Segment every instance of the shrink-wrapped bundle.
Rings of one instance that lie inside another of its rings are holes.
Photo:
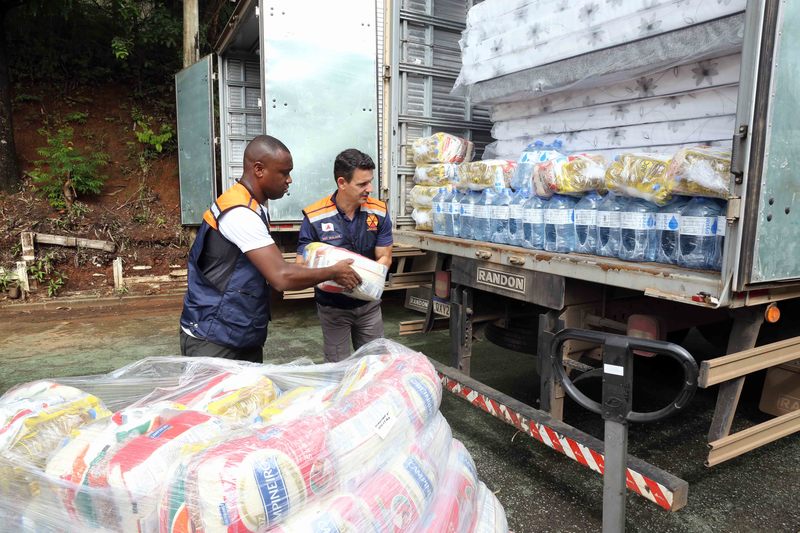
[[[333,281],[326,281],[316,285],[320,290],[333,293],[340,293],[359,300],[374,301],[380,300],[382,295],[388,270],[386,266],[368,258],[345,249],[314,241],[306,246],[303,253],[306,266],[314,268],[325,268],[343,260],[353,259],[352,267],[358,274],[362,280],[360,284],[350,291]]]

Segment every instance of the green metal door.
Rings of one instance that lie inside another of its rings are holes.
[[[203,58],[193,65],[177,73],[175,78],[178,134],[178,144],[181,208],[181,222],[185,225],[199,225],[202,221],[202,215],[216,197],[216,185],[213,108],[212,55]]]
[[[745,43],[745,52],[750,51],[750,57],[743,57],[743,66],[749,61],[753,68],[742,70],[742,84],[749,83],[754,98],[748,98],[748,89],[740,90],[740,110],[748,105],[750,113],[750,147],[746,178],[741,191],[744,208],[742,212],[743,231],[740,251],[739,286],[800,280],[800,52],[800,2],[769,0],[765,2],[748,2],[748,18],[752,25],[748,34],[754,38],[752,43]],[[748,72],[752,73],[749,80],[744,79]]]

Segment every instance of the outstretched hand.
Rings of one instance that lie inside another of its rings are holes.
[[[347,290],[352,290],[362,282],[361,278],[350,265],[353,263],[353,259],[346,259],[340,261],[333,265],[334,272],[333,281],[345,288]]]

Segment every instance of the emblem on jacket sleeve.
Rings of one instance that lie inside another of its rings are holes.
[[[324,232],[330,232],[335,231],[333,223],[322,223],[321,226],[321,230]]]
[[[373,214],[368,214],[367,219],[366,217],[366,222],[368,230],[372,231],[376,231],[378,227],[378,219],[377,215]]]

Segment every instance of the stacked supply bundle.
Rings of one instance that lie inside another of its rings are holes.
[[[102,408],[102,399],[81,390],[51,382],[38,382],[15,388],[0,399],[0,409],[7,429],[0,455],[0,516],[9,530],[178,532],[343,531],[427,531],[500,532],[508,530],[502,506],[478,479],[472,459],[438,411],[442,391],[436,372],[425,356],[382,338],[363,347],[349,360],[332,364],[261,365],[202,358],[149,358],[112,374],[130,383],[138,374],[144,384],[154,377],[174,377],[174,386],[154,389],[143,397],[132,397],[114,414]],[[53,441],[45,454],[19,454],[20,444],[27,436],[14,421],[25,418],[37,405],[72,404],[90,399],[95,416],[59,417],[60,442]],[[70,379],[88,391],[107,381],[107,376]]]
[[[677,2],[671,0],[599,2],[558,2],[554,0],[486,0],[470,8],[461,41],[462,67],[453,94],[469,97],[472,104],[489,105],[494,143],[487,146],[482,157],[519,161],[511,183],[512,195],[468,195],[456,199],[461,210],[462,237],[551,251],[589,253],[635,261],[658,261],[694,268],[720,268],[725,225],[723,213],[730,187],[730,140],[735,128],[745,0],[722,2]],[[508,210],[507,221],[481,219],[489,212],[502,218]]]
[[[434,223],[433,198],[442,192],[440,188],[456,183],[459,178],[459,164],[473,160],[474,144],[470,141],[440,131],[430,136],[416,139],[412,144],[413,156],[413,161],[416,166],[414,177],[415,186],[410,190],[409,195],[410,204],[413,209],[411,215],[415,223],[415,229],[428,231],[432,231]]]
[[[643,6],[640,0],[621,0],[613,3],[524,0],[511,3],[501,0],[487,0],[470,8],[461,41],[462,67],[455,91],[469,95],[474,104],[491,104],[492,135],[497,141],[487,146],[484,157],[515,158],[536,139],[563,139],[572,153],[586,152],[612,160],[621,152],[673,153],[680,148],[698,144],[727,146],[734,130],[745,1],[707,2],[696,0],[681,2],[678,10],[673,0],[655,0]]]

